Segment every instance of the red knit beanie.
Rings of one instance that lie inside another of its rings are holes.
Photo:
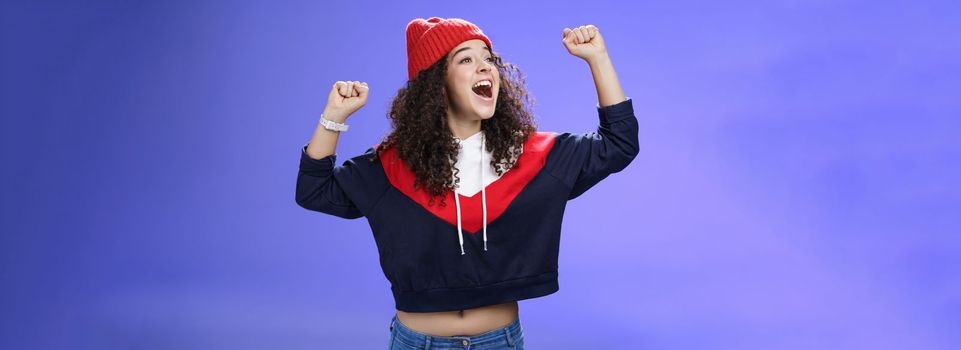
[[[453,48],[465,41],[473,39],[481,39],[492,49],[492,43],[479,27],[465,20],[457,18],[444,19],[436,17],[432,17],[426,20],[419,18],[413,20],[408,23],[406,30],[409,80],[414,78],[419,72],[429,67],[439,59],[446,56]]]

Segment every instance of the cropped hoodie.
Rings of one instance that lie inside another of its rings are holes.
[[[490,165],[490,153],[485,150],[484,134],[480,132],[460,142],[461,148],[455,164],[460,182],[456,190],[445,193],[446,207],[436,200],[429,205],[430,195],[421,189],[414,190],[414,174],[398,156],[395,147],[385,150],[372,162],[377,145],[337,166],[335,154],[317,160],[307,156],[305,144],[301,152],[295,199],[302,208],[348,219],[366,217],[375,240],[383,273],[390,283],[396,309],[409,312],[433,312],[461,310],[544,296],[558,291],[558,255],[562,219],[567,201],[576,198],[611,174],[624,170],[638,153],[638,124],[630,98],[617,104],[597,108],[600,123],[596,131],[587,133],[533,132],[522,145],[522,150],[513,167],[498,177]]]

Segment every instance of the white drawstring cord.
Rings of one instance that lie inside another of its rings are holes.
[[[481,158],[480,175],[480,182],[482,189],[482,196],[483,218],[483,230],[484,250],[487,251],[487,236],[486,223],[487,219],[486,196],[486,188],[484,180],[484,171],[486,166],[484,161],[485,147],[485,135],[481,134],[481,153],[480,160]]]
[[[462,230],[461,213],[459,200],[459,196],[456,190],[458,186],[455,178],[455,190],[453,191],[453,195],[455,198],[456,210],[457,214],[458,232],[458,236],[461,249],[462,255],[465,255]]]
[[[483,217],[482,221],[483,225],[483,231],[484,251],[487,251],[487,228],[486,224],[487,218],[486,195],[486,187],[484,181],[484,168],[485,164],[484,160],[485,148],[485,135],[481,134],[481,153],[480,160],[481,164],[480,169],[480,182],[482,190],[482,199]],[[462,230],[462,220],[458,190],[459,186],[452,171],[452,179],[455,183],[453,193],[455,200],[457,218],[459,243],[461,248],[462,255],[466,254],[464,247],[464,242]]]

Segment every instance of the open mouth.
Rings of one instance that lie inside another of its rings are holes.
[[[487,99],[492,98],[492,85],[491,81],[487,80],[483,80],[476,83],[472,88],[473,92],[478,95]]]

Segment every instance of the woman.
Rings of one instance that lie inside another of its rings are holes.
[[[384,272],[390,283],[397,307],[390,323],[392,349],[429,348],[433,345],[498,349],[523,349],[517,301],[548,295],[558,290],[557,265],[561,218],[567,200],[573,199],[609,175],[625,168],[638,153],[637,124],[631,101],[624,96],[599,30],[591,25],[562,30],[562,42],[570,54],[586,61],[593,75],[598,98],[599,131],[585,134],[537,132],[529,107],[530,103],[517,67],[502,62],[493,51],[490,39],[475,25],[465,20],[436,18],[412,20],[407,26],[408,80],[391,104],[392,132],[364,154],[336,166],[335,146],[347,118],[367,102],[368,86],[364,82],[337,81],[331,91],[321,121],[310,142],[303,147],[295,200],[304,208],[351,219],[366,216],[371,226]]]

